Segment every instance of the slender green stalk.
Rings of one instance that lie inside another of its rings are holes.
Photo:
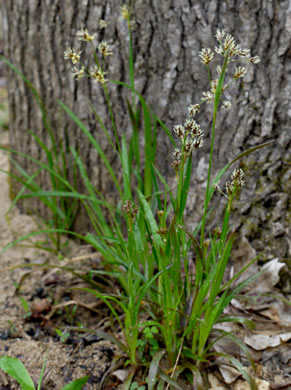
[[[213,112],[212,128],[211,139],[211,145],[209,157],[209,161],[207,179],[207,183],[205,195],[204,205],[204,209],[202,219],[200,242],[201,246],[204,242],[204,238],[207,210],[208,206],[210,197],[209,195],[210,183],[212,163],[214,146],[215,136],[216,120],[217,112],[222,92],[225,75],[229,59],[228,51],[224,56],[224,60],[221,73],[219,78],[214,101]]]
[[[116,145],[119,155],[121,154],[121,150],[119,138],[115,122],[115,118],[113,112],[111,103],[108,91],[107,85],[108,84],[104,83],[103,87],[106,99],[107,105],[109,110],[109,114],[111,119],[113,130],[115,138]]]

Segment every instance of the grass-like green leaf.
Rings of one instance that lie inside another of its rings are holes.
[[[87,137],[90,142],[91,142],[95,149],[101,157],[111,176],[113,181],[115,184],[116,188],[122,198],[122,192],[119,183],[110,163],[108,159],[98,143],[87,128],[86,127],[80,120],[65,104],[58,100],[57,100],[59,104],[63,109],[69,116],[79,127],[84,133]]]
[[[84,386],[87,382],[89,378],[88,376],[83,376],[85,377],[79,378],[71,382],[60,389],[61,390],[82,390]]]
[[[251,390],[258,390],[257,386],[254,379],[248,374],[239,360],[228,354],[224,353],[218,353],[218,352],[214,354],[219,357],[222,357],[227,360],[240,372],[242,376],[246,381],[249,385]],[[223,363],[220,364],[223,365]]]
[[[158,373],[159,365],[160,361],[164,355],[166,351],[164,350],[160,350],[156,352],[152,360],[150,365],[149,372],[147,380],[148,388],[149,390],[153,390],[156,383],[158,379],[157,375]]]
[[[183,185],[181,188],[180,200],[179,215],[179,221],[182,221],[182,219],[186,205],[187,200],[188,196],[188,193],[190,185],[192,168],[192,154],[191,154],[188,159],[187,164],[185,176],[184,180]]]
[[[18,382],[23,390],[35,390],[35,387],[33,382],[27,370],[23,364],[19,359],[7,356],[4,356],[0,357],[0,368],[5,372],[8,374]]]

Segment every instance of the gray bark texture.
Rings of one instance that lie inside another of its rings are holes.
[[[257,55],[262,59],[258,65],[250,67],[246,76],[226,91],[225,97],[233,103],[230,111],[219,110],[213,169],[214,173],[242,151],[270,140],[275,140],[273,144],[243,159],[241,165],[245,170],[246,186],[242,189],[240,201],[236,201],[233,223],[237,226],[240,236],[244,236],[257,252],[267,249],[263,257],[267,260],[276,257],[291,264],[290,212],[291,172],[290,132],[291,118],[291,2],[286,0],[135,0],[133,6],[135,28],[133,35],[135,59],[136,86],[157,114],[170,128],[185,121],[189,104],[199,103],[203,91],[209,90],[206,68],[201,64],[198,54],[203,47],[213,48],[216,44],[214,36],[218,27],[232,34],[241,47],[251,49],[252,55]],[[111,151],[88,106],[88,101],[92,102],[103,119],[109,117],[101,87],[89,79],[73,80],[69,63],[64,61],[64,50],[70,46],[86,51],[86,45],[76,40],[75,33],[81,28],[88,28],[90,32],[96,32],[98,41],[105,40],[112,46],[114,55],[109,59],[107,78],[128,81],[128,40],[126,24],[120,15],[120,0],[2,0],[6,57],[28,77],[42,96],[57,134],[67,144],[77,148],[90,172],[92,181],[108,198],[113,197],[111,183],[98,155],[79,130],[59,109],[56,102],[57,98],[64,102],[87,126],[100,142],[109,156]],[[40,115],[30,91],[13,72],[8,71],[10,114],[10,133],[11,147],[41,159],[40,151],[27,130],[32,129],[42,140],[48,139]],[[205,134],[205,146],[193,155],[193,183],[190,190],[190,201],[188,205],[188,225],[195,226],[201,215],[206,182],[211,123],[212,104],[204,105],[198,119]],[[119,129],[125,131],[130,129],[125,99],[128,94],[122,88],[110,85],[110,93]],[[167,173],[170,181],[174,179],[174,173],[170,165],[172,148],[162,132],[159,136],[159,166],[163,173]],[[213,204],[219,215],[225,203],[221,196],[217,194]],[[17,159],[29,172],[35,171],[35,166],[25,159]],[[100,18],[111,22],[105,30],[100,30],[98,24]],[[83,230],[85,221],[79,219],[79,228]],[[19,188],[14,182],[14,193]],[[218,220],[215,216],[212,225]]]

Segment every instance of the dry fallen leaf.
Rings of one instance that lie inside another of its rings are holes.
[[[244,381],[240,379],[234,384],[233,389],[234,390],[250,390],[250,387],[247,382]],[[263,380],[259,379],[255,379],[256,385],[257,383],[258,390],[269,390],[270,388],[270,387],[269,383]]]
[[[270,347],[274,347],[278,346],[284,342],[286,342],[291,339],[291,332],[285,332],[287,333],[275,334],[246,334],[244,338],[245,343],[250,346],[254,349],[258,351],[263,350]]]
[[[279,273],[282,268],[286,266],[286,264],[284,263],[280,263],[278,258],[276,258],[266,263],[261,269],[264,270],[263,274],[257,279],[255,283],[252,287],[252,292],[257,292],[262,294],[266,293],[271,292],[273,291],[273,287],[280,281]]]
[[[212,387],[208,390],[226,390],[226,387],[219,382],[217,378],[213,374],[209,374],[208,376],[208,380],[211,386]]]
[[[128,369],[120,369],[115,371],[111,374],[113,375],[119,379],[122,383],[124,382],[128,375],[129,371]]]
[[[280,296],[279,296],[277,301],[271,303],[268,308],[262,311],[260,311],[260,314],[274,321],[281,327],[291,327],[291,308],[290,304],[288,304],[280,300]]]

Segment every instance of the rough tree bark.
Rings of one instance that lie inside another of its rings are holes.
[[[269,140],[276,140],[272,145],[244,159],[243,164],[246,171],[246,185],[241,194],[241,201],[237,204],[234,219],[241,235],[246,237],[257,251],[267,248],[265,255],[266,259],[278,257],[291,265],[290,208],[291,176],[290,168],[291,80],[290,64],[291,12],[289,0],[179,0],[134,0],[134,17],[136,24],[134,35],[136,86],[169,128],[186,120],[188,104],[200,101],[202,91],[208,90],[206,73],[197,54],[202,47],[211,47],[215,46],[214,35],[217,28],[223,28],[228,32],[232,33],[241,46],[250,48],[252,53],[261,56],[260,64],[251,68],[246,77],[227,92],[227,97],[233,104],[231,112],[220,112],[216,142],[214,167],[216,171],[241,151]],[[120,15],[120,0],[15,0],[1,2],[4,19],[5,54],[32,82],[40,92],[48,109],[57,134],[68,143],[78,148],[91,173],[91,180],[110,197],[112,190],[108,178],[96,153],[80,132],[57,108],[56,98],[62,99],[85,122],[95,136],[100,140],[109,155],[111,150],[102,138],[87,104],[89,99],[104,118],[107,114],[104,97],[99,86],[87,80],[73,81],[69,64],[64,61],[63,52],[69,46],[76,47],[75,32],[83,27],[98,33],[98,40],[106,39],[113,47],[114,55],[110,60],[108,72],[111,78],[127,81],[127,37],[126,26]],[[39,158],[40,152],[26,129],[31,129],[43,139],[47,139],[38,110],[29,90],[20,79],[8,70],[10,114],[10,138],[12,147]],[[207,104],[200,113],[199,120],[206,136],[206,146],[193,156],[195,170],[188,211],[190,224],[195,225],[201,214],[206,177],[207,155],[209,148],[209,131],[211,123],[211,107]],[[129,129],[123,90],[119,88],[111,88],[113,105],[120,129]],[[159,167],[172,178],[170,145],[164,142],[164,135],[160,134]],[[112,21],[105,30],[98,29],[98,22],[101,18]],[[26,159],[17,158],[28,171],[35,170]],[[223,203],[220,197],[216,197],[216,205]]]

